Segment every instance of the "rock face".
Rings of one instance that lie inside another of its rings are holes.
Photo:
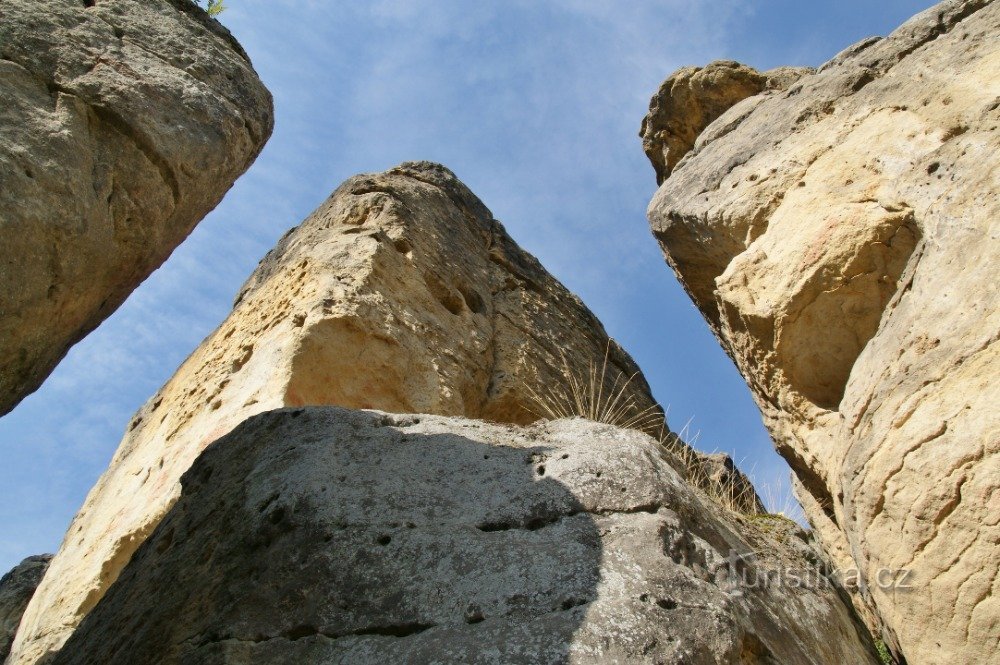
[[[778,447],[797,473],[799,494],[810,519],[839,565],[860,568],[861,594],[883,620],[885,640],[912,663],[996,662],[1000,647],[1000,599],[997,561],[1000,554],[1000,417],[997,413],[1000,309],[995,273],[1000,262],[1000,162],[1000,2],[945,2],[913,18],[887,38],[868,40],[852,47],[786,91],[746,98],[716,120],[658,191],[648,210],[652,227],[672,267],[747,380]]]
[[[485,206],[443,166],[410,162],[385,173],[350,178],[308,219],[284,237],[242,288],[232,314],[187,360],[168,383],[135,415],[111,464],[85,502],[25,616],[15,649],[16,663],[32,663],[65,640],[83,616],[95,606],[132,555],[178,498],[180,478],[206,446],[254,414],[284,406],[327,404],[410,413],[428,412],[523,424],[533,421],[536,399],[564,390],[568,375],[583,380],[596,368],[603,395],[614,395],[635,414],[662,415],[634,361],[608,336],[591,311],[515,244]]]
[[[0,579],[0,664],[6,659],[25,608],[40,582],[53,556],[46,554],[28,557]]]
[[[247,56],[227,31],[188,0],[4,0],[0,6],[0,287],[0,416],[39,386],[71,346],[112,313],[138,284],[157,268],[205,215],[216,206],[237,177],[248,168],[272,132],[272,99],[252,68]]]
[[[696,461],[697,469],[687,475],[694,476],[696,480],[695,484],[707,490],[712,494],[719,495],[724,504],[745,515],[762,515],[768,513],[750,479],[738,469],[735,463],[729,455],[724,453],[697,455]]]
[[[400,416],[327,407],[282,409],[255,416],[209,447],[183,476],[181,497],[135,555],[118,580],[52,663],[400,663],[404,662],[523,663],[875,663],[866,634],[833,588],[751,583],[768,569],[809,570],[813,554],[795,526],[753,530],[710,502],[703,502],[669,465],[658,444],[646,435],[577,419],[524,428],[433,416]],[[770,554],[729,566],[758,547]]]
[[[737,103],[766,90],[784,90],[800,78],[814,70],[802,67],[783,67],[765,72],[761,72],[733,61],[715,61],[704,67],[685,67],[672,74],[663,84],[651,100],[649,113],[643,120],[640,131],[644,150],[656,170],[658,184],[667,178],[683,156],[693,148],[698,137],[712,122]]]

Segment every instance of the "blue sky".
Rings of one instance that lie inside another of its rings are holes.
[[[902,0],[777,1],[511,0],[506,2],[387,0],[368,2],[260,0],[228,0],[229,9],[220,17],[242,43],[276,99],[276,130],[259,160],[159,271],[147,280],[112,318],[74,348],[41,389],[0,420],[0,487],[0,573],[30,554],[55,551],[69,522],[116,449],[128,418],[227,315],[238,287],[278,238],[320,204],[342,180],[358,172],[383,170],[405,160],[428,159],[448,165],[486,204],[514,237],[595,311],[609,330],[636,358],[677,429],[691,417],[702,449],[728,451],[763,484],[783,481],[788,470],[772,447],[745,384],[675,280],[648,230],[644,210],[656,187],[636,133],[651,96],[668,73],[681,66],[726,58],[763,68],[785,65],[818,65],[861,37],[886,33],[931,3]]]

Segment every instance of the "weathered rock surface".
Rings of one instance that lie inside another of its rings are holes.
[[[8,655],[21,618],[28,603],[49,565],[52,554],[29,556],[0,579],[0,662],[4,661]]]
[[[134,552],[180,496],[179,479],[206,446],[254,414],[284,406],[328,404],[410,413],[427,412],[523,424],[537,419],[531,411],[535,396],[567,385],[567,374],[586,379],[592,368],[603,371],[605,396],[625,386],[621,402],[633,404],[633,412],[661,413],[635,363],[607,334],[591,312],[510,238],[486,207],[443,166],[410,162],[388,172],[350,178],[302,224],[288,233],[244,285],[231,316],[188,358],[171,380],[136,414],[110,466],[86,500],[26,615],[15,648],[16,662],[30,663],[61,644],[102,596]]]
[[[0,5],[0,415],[38,387],[71,346],[111,314],[140,282],[156,269],[222,197],[237,177],[249,167],[272,131],[272,99],[231,34],[188,0],[4,0]]]
[[[654,166],[658,184],[667,178],[680,160],[693,148],[700,134],[721,115],[739,102],[764,91],[786,89],[804,75],[812,73],[813,69],[802,67],[784,67],[762,72],[733,61],[715,61],[703,67],[685,67],[672,74],[663,84],[651,100],[648,114],[643,120],[640,131],[644,151]]]
[[[1000,490],[1000,386],[998,375],[1000,228],[1000,3],[954,0],[917,15],[886,39],[871,39],[850,48],[786,91],[748,98],[718,118],[660,188],[648,209],[652,228],[674,270],[749,383],[778,448],[796,472],[803,506],[839,565],[860,567],[862,592],[884,622],[886,639],[912,663],[996,663],[1000,652]],[[885,584],[902,570],[910,571],[906,589]]]
[[[209,447],[184,475],[182,495],[53,663],[401,663],[405,662],[522,663],[874,663],[866,632],[831,586],[743,585],[730,572],[730,550],[742,556],[762,547],[766,554],[738,566],[749,582],[769,569],[808,571],[814,555],[796,527],[753,531],[714,504],[701,500],[671,467],[658,444],[646,435],[577,419],[524,428],[433,416],[402,416],[329,407],[282,409],[255,416]]]
[[[736,465],[733,459],[726,453],[698,454],[695,463],[698,468],[688,475],[696,478],[695,484],[713,494],[718,495],[723,504],[744,515],[758,515],[768,513],[750,479]],[[704,479],[699,482],[699,476]]]

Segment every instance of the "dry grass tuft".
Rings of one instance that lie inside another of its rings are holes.
[[[795,522],[804,527],[808,528],[808,522],[801,506],[795,498],[790,486],[778,480],[773,482],[762,483],[763,495],[762,497],[767,514],[780,516]]]
[[[561,350],[563,383],[537,390],[531,386],[524,386],[533,403],[525,408],[542,419],[558,419],[580,417],[622,428],[638,430],[655,438],[680,463],[679,471],[691,485],[705,493],[712,500],[728,510],[744,515],[759,515],[764,507],[778,504],[762,504],[751,482],[742,482],[739,470],[727,471],[694,448],[701,433],[690,434],[691,419],[686,423],[679,433],[673,433],[666,427],[666,415],[658,405],[640,406],[629,388],[636,375],[627,376],[608,363],[612,340],[608,340],[602,363],[591,362],[586,377],[577,377]],[[797,505],[789,493],[785,493],[778,509],[779,514],[788,515]],[[780,496],[776,489],[772,501]]]
[[[600,368],[591,361],[588,376],[582,379],[573,373],[564,354],[560,351],[564,384],[546,387],[540,392],[530,386],[526,388],[534,403],[528,410],[538,417],[552,419],[580,417],[626,429],[634,429],[645,432],[662,426],[665,416],[656,404],[642,408],[637,404],[635,396],[628,392],[629,387],[638,372],[627,377],[615,368],[611,367],[614,377],[611,386],[606,388],[609,367],[608,362],[611,343],[609,339]]]

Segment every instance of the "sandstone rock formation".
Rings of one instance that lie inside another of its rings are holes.
[[[840,565],[859,567],[862,593],[883,621],[885,639],[911,663],[995,663],[1000,652],[1000,521],[1000,417],[997,413],[1000,309],[996,275],[1000,259],[1000,162],[1000,3],[953,0],[914,17],[887,38],[862,41],[783,92],[766,93],[739,102],[714,122],[658,191],[648,210],[652,227],[672,267],[747,380],[778,447],[798,475],[799,493],[809,518]]]
[[[25,608],[42,578],[53,555],[44,554],[28,557],[0,579],[0,664],[6,659]]]
[[[300,226],[290,231],[243,286],[231,316],[193,353],[172,378],[134,417],[115,457],[74,520],[46,578],[27,611],[15,645],[15,663],[32,663],[62,643],[97,603],[135,551],[179,497],[179,479],[206,446],[254,414],[284,406],[329,404],[401,412],[426,412],[524,424],[535,420],[535,398],[567,386],[567,375],[583,380],[596,367],[605,397],[624,390],[618,402],[632,405],[631,412],[662,415],[635,363],[607,334],[591,312],[510,238],[486,207],[446,168],[428,163],[408,163],[384,173],[350,178]]]
[[[273,116],[271,97],[254,72],[245,53],[226,30],[188,0],[4,0],[0,6],[0,316],[0,416],[37,388],[72,345],[110,315],[137,285],[157,267],[219,201],[237,177],[248,168],[271,133]]]
[[[654,167],[659,185],[668,177],[677,164],[694,146],[699,135],[723,113],[742,100],[767,90],[784,90],[800,78],[814,70],[803,67],[783,67],[765,72],[761,72],[733,61],[715,61],[704,67],[685,67],[672,74],[663,84],[651,100],[648,114],[643,120],[640,130],[644,150]]]
[[[658,444],[646,435],[577,419],[524,428],[433,416],[403,416],[328,407],[282,409],[255,416],[209,447],[183,476],[181,497],[137,552],[117,582],[52,661],[57,664],[196,663],[603,663],[875,663],[868,636],[832,587],[817,583],[815,588],[753,583],[769,570],[810,571],[813,555],[796,527],[753,532],[712,503],[701,500],[671,467]],[[729,554],[747,555],[763,543],[766,554],[741,561]]]
[[[760,498],[752,482],[736,465],[733,459],[726,453],[698,454],[695,459],[696,468],[687,474],[689,481],[693,477],[696,485],[708,491],[710,495],[717,496],[723,504],[741,514],[748,515],[766,514],[767,510]]]

